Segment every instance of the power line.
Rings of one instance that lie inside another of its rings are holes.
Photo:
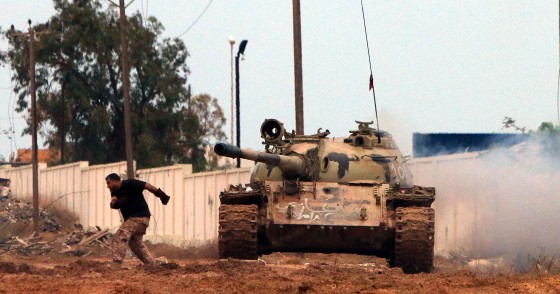
[[[179,38],[188,32],[198,21],[207,10],[213,2],[213,0],[210,0],[208,4],[201,13],[196,19],[184,32],[177,36],[177,38]]]
[[[9,116],[6,117],[0,117],[0,120],[13,120],[15,119]],[[20,118],[20,119],[25,120],[25,118],[21,117]],[[12,129],[12,127],[10,124],[10,129]],[[10,123],[11,125],[11,122]]]
[[[147,17],[147,9],[146,7],[146,11],[145,13],[144,6],[144,0],[142,0],[140,1],[141,5],[141,13],[142,19],[141,17],[142,25],[143,27],[144,25],[144,21]],[[147,6],[147,1],[146,4]]]

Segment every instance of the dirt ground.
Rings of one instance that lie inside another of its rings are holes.
[[[517,261],[517,270],[521,269],[528,274],[516,274],[511,264],[501,259],[472,261],[463,254],[450,254],[449,258],[436,257],[432,273],[407,275],[397,268],[389,268],[385,259],[368,256],[347,254],[275,253],[264,255],[257,261],[244,261],[232,259],[222,260],[218,258],[217,243],[194,246],[177,247],[166,244],[147,244],[155,257],[166,256],[170,263],[163,265],[143,265],[131,255],[122,265],[111,262],[108,238],[100,228],[84,228],[75,222],[78,218],[63,210],[53,210],[44,214],[41,222],[43,230],[40,237],[18,239],[17,236],[30,235],[30,204],[14,198],[0,203],[0,244],[0,293],[560,293],[560,259],[555,255],[542,254],[530,255]]]
[[[337,254],[304,254],[274,253],[263,256],[259,261],[222,260],[211,258],[200,259],[184,258],[171,259],[168,265],[146,266],[131,257],[121,265],[113,264],[107,255],[97,253],[83,257],[72,257],[55,254],[28,257],[0,251],[0,293],[192,293],[482,293],[560,293],[560,275],[528,275],[482,273],[466,269],[442,258],[436,258],[434,273],[407,275],[397,268],[387,268],[385,260],[368,256]]]

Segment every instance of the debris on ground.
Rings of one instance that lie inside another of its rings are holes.
[[[88,229],[84,230],[81,224],[77,223],[73,226],[75,226],[75,230],[68,235],[63,243],[63,245],[66,247],[58,252],[69,255],[80,256],[86,256],[94,252],[86,247],[91,247],[90,245],[97,247],[106,248],[110,248],[110,239],[112,236],[109,229],[102,229],[99,227],[89,227]]]
[[[109,241],[112,235],[109,229],[102,229],[99,227],[89,227],[85,230],[79,222],[74,223],[74,230],[68,233],[63,230],[63,224],[57,223],[52,213],[44,209],[40,210],[39,215],[39,229],[41,233],[50,234],[54,234],[54,237],[49,238],[31,237],[26,238],[21,236],[26,234],[30,234],[33,221],[33,207],[30,202],[20,198],[12,197],[8,197],[0,202],[0,250],[7,251],[14,251],[22,255],[28,256],[33,255],[41,255],[54,250],[67,255],[80,256],[86,256],[92,253],[92,249],[103,248],[110,248]]]
[[[49,242],[39,241],[38,238],[22,239],[17,236],[0,239],[0,250],[4,250],[8,251],[10,250],[14,250],[21,254],[26,256],[33,255],[42,254],[48,252],[53,249]]]
[[[0,203],[0,228],[16,223],[23,224],[32,224],[33,208],[33,204],[20,198],[9,197]],[[62,227],[53,218],[52,214],[48,211],[43,209],[39,211],[39,230],[42,232],[58,232]]]

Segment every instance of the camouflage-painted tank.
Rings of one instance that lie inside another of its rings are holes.
[[[276,251],[372,254],[388,258],[391,265],[401,267],[406,273],[427,272],[431,270],[433,262],[434,230],[434,210],[430,207],[435,198],[435,188],[414,186],[412,176],[404,163],[404,158],[389,133],[370,128],[371,122],[358,122],[358,129],[350,131],[349,137],[339,140],[328,138],[329,131],[321,132],[320,128],[315,135],[296,135],[285,132],[283,124],[273,119],[266,119],[261,127],[261,136],[264,140],[265,152],[259,152],[222,143],[215,145],[214,151],[219,155],[235,158],[243,158],[256,161],[248,186],[231,187],[220,194],[219,237],[219,251],[222,258],[256,259],[260,254]]]

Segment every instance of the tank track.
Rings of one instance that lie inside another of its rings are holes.
[[[221,204],[219,210],[219,232],[218,245],[220,258],[253,259],[258,259],[257,248],[257,225],[258,209],[257,205],[233,205]]]
[[[434,225],[435,214],[433,209],[429,207],[400,207],[396,209],[396,222],[395,245],[393,261],[393,265],[402,268],[404,273],[411,273],[428,272],[432,269],[433,263],[434,235],[435,230]]]

